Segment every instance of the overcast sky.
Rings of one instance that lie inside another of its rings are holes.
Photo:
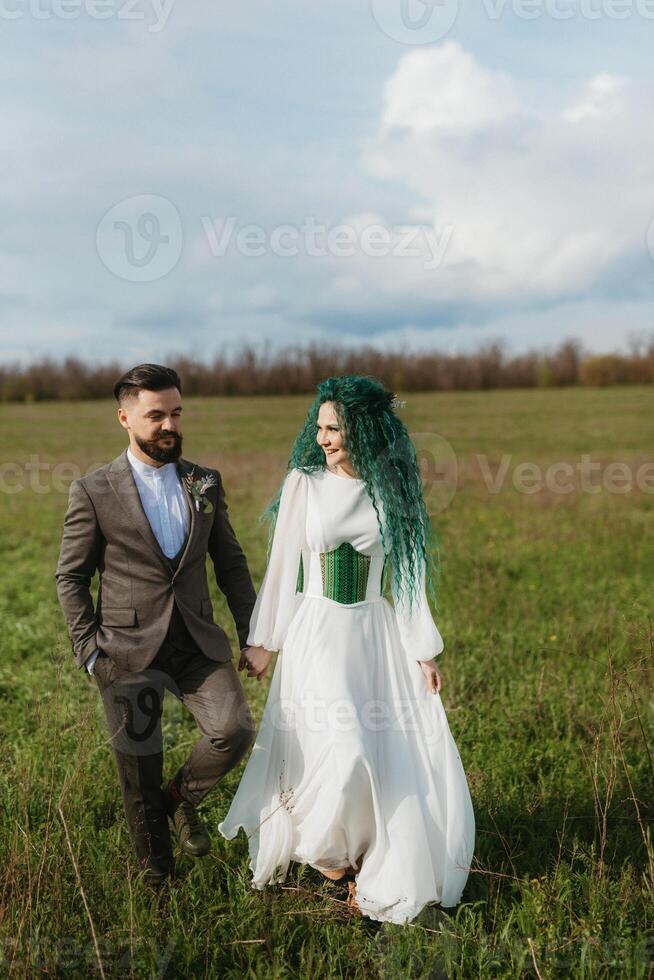
[[[461,0],[302,0],[233,4],[215,0],[0,0],[2,220],[0,226],[0,357],[25,361],[44,354],[136,362],[182,352],[204,358],[264,339],[278,345],[301,342],[465,351],[502,338],[510,350],[549,349],[573,335],[589,350],[626,350],[633,337],[654,337],[654,0]]]

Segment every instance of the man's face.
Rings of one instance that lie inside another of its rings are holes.
[[[181,415],[182,411],[181,396],[176,387],[159,391],[139,390],[136,398],[126,400],[118,409],[118,417],[120,422],[143,453],[156,462],[165,463],[177,460],[181,456],[182,448]]]

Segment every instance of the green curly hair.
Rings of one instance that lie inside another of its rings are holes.
[[[386,559],[384,568],[392,567],[397,597],[406,595],[410,609],[419,595],[421,565],[424,560],[426,589],[436,605],[435,582],[438,572],[434,558],[436,538],[424,501],[421,474],[414,445],[404,424],[392,408],[396,396],[374,377],[361,374],[327,378],[317,385],[317,394],[295,439],[287,466],[287,472],[295,468],[307,473],[326,469],[325,455],[315,436],[320,406],[326,402],[333,402],[344,444],[358,478],[362,480],[376,512]],[[268,552],[269,557],[284,479],[274,498],[260,516],[260,521],[269,519]],[[380,515],[378,501],[381,501],[385,521]],[[381,587],[386,591],[386,573]]]

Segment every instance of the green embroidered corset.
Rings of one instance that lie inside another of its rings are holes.
[[[358,552],[349,542],[343,542],[339,547],[331,551],[311,555],[312,562],[319,559],[320,571],[320,584],[322,595],[342,604],[351,604],[366,601],[372,556]],[[296,585],[296,592],[304,592],[305,572],[301,555],[299,564]],[[313,588],[318,588],[317,569],[316,576],[312,576]]]
[[[355,550],[349,542],[343,542],[337,549],[320,554],[323,595],[335,601],[345,604],[349,604],[365,600],[369,570],[371,558]]]

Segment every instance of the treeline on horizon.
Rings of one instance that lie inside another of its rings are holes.
[[[285,395],[314,392],[316,384],[326,377],[349,374],[362,374],[375,376],[395,392],[465,390],[501,388],[537,388],[577,385],[596,386],[631,383],[647,384],[654,382],[654,340],[632,350],[631,354],[584,354],[577,339],[566,340],[552,353],[533,351],[519,355],[506,355],[501,343],[490,343],[469,354],[450,354],[437,351],[416,353],[384,351],[369,347],[325,351],[322,346],[289,347],[275,352],[246,345],[232,358],[217,356],[207,363],[184,355],[170,355],[162,362],[179,372],[184,396],[230,396]],[[60,361],[45,357],[25,366],[0,364],[0,402],[31,402],[112,398],[113,384],[133,363],[115,361],[94,365],[70,356]]]

